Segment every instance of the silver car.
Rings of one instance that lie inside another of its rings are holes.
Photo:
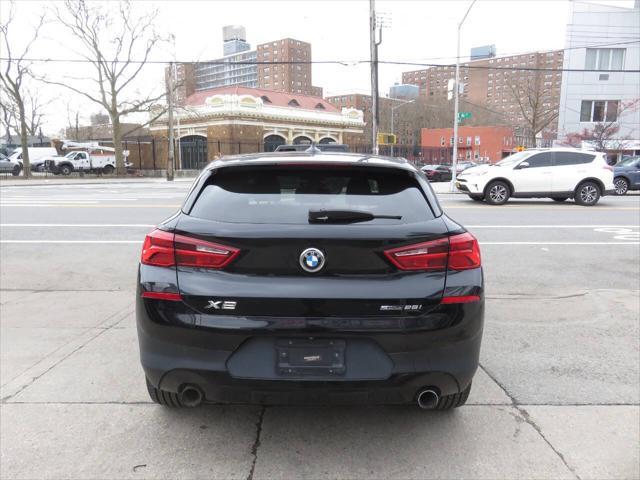
[[[10,160],[8,157],[3,154],[0,154],[0,173],[10,173],[14,176],[18,176],[20,174],[21,168],[19,164]]]

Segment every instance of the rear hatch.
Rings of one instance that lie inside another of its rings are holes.
[[[443,294],[446,273],[444,268],[427,271],[400,270],[389,256],[389,250],[444,238],[448,235],[443,219],[435,217],[413,172],[396,168],[347,165],[337,166],[312,164],[288,165],[273,166],[236,166],[219,168],[202,187],[188,214],[182,215],[176,227],[176,249],[199,249],[203,254],[226,255],[219,268],[177,265],[178,287],[185,302],[202,313],[221,315],[297,317],[380,317],[423,314],[439,302]]]

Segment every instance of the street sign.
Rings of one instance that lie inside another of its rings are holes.
[[[388,133],[379,133],[377,134],[378,144],[383,145],[393,145],[397,143],[396,140],[396,135]]]
[[[472,116],[471,112],[459,112],[458,115],[458,121],[460,121],[471,118]]]

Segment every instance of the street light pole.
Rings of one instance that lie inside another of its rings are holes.
[[[455,74],[454,91],[454,116],[453,139],[452,178],[450,186],[450,191],[455,193],[455,185],[457,174],[458,139],[458,126],[459,122],[458,118],[459,112],[459,80],[460,58],[460,46],[461,28],[476,0],[473,0],[467,9],[465,14],[461,21],[458,23],[457,32],[457,49]]]
[[[174,181],[174,136],[173,113],[173,103],[174,75],[173,62],[170,62],[168,80],[168,116],[168,155],[166,173],[166,181]]]
[[[394,114],[396,109],[408,104],[415,102],[415,100],[405,101],[398,99],[394,99],[394,100],[403,102],[398,105],[394,106],[391,107],[391,134],[395,134],[394,127]],[[390,152],[390,156],[393,157],[394,153],[394,144],[391,144]]]
[[[376,25],[375,0],[370,0],[369,3],[370,25],[370,39],[371,73],[371,89],[372,111],[372,153],[376,155],[378,154],[378,145],[377,140],[379,113],[378,110],[378,45],[376,41]]]

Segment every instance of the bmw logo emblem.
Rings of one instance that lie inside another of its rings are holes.
[[[300,258],[300,265],[305,271],[313,273],[318,271],[322,269],[324,265],[325,261],[325,256],[323,252],[316,248],[308,248],[301,253]]]

